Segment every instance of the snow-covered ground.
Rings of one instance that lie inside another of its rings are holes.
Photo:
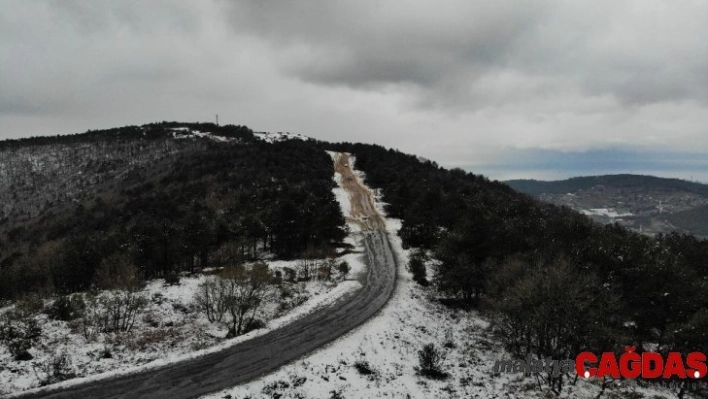
[[[478,313],[447,309],[434,300],[432,290],[416,284],[405,269],[408,259],[409,251],[403,249],[397,233],[401,225],[400,221],[388,218],[386,222],[391,242],[399,260],[397,286],[391,299],[380,313],[343,337],[313,353],[283,367],[273,373],[248,383],[206,396],[205,399],[238,398],[311,398],[546,398],[557,397],[545,386],[539,390],[537,379],[518,374],[493,373],[494,362],[510,357],[493,335],[488,321]],[[448,379],[432,381],[417,374],[418,351],[430,342],[445,353],[444,371],[448,373]],[[663,398],[673,397],[668,390],[655,390],[633,387],[612,386],[606,391],[603,397]],[[596,398],[600,390],[600,382],[579,380],[576,385],[566,384],[560,398]],[[377,208],[383,213],[383,205],[378,197]],[[335,192],[339,197],[347,195]]]
[[[337,186],[333,190],[335,197],[339,203],[344,217],[348,220],[351,216],[351,201],[349,195],[346,191],[341,185],[343,177],[340,173],[335,171],[334,174],[333,179]],[[327,151],[327,153],[332,159],[336,164],[337,158],[337,152]],[[350,225],[349,228],[355,227],[354,225]]]
[[[537,380],[520,374],[502,374],[493,372],[494,363],[509,356],[492,335],[489,322],[477,313],[445,308],[430,298],[431,291],[416,284],[405,269],[408,252],[402,249],[400,240],[395,234],[400,227],[400,221],[388,219],[387,224],[394,249],[400,258],[397,287],[392,298],[380,313],[368,322],[331,344],[258,380],[204,397],[208,399],[235,398],[329,398],[338,393],[345,398],[555,398],[546,386],[539,390]],[[433,343],[446,354],[444,369],[449,375],[446,380],[433,380],[417,375],[418,351],[428,343]],[[627,398],[650,398],[657,399],[674,397],[669,390],[661,389],[650,389],[628,386],[611,386],[602,397]],[[560,398],[595,398],[600,391],[599,381],[578,381],[576,385],[566,384]]]
[[[610,218],[614,218],[629,217],[634,215],[629,212],[619,212],[612,208],[592,208],[594,209],[581,210],[581,214],[582,213],[588,216],[604,216]]]
[[[480,345],[486,348],[494,346],[484,335],[487,323],[477,317],[469,317],[463,313],[441,311],[438,306],[426,298],[426,292],[415,284],[404,269],[408,254],[401,248],[400,241],[395,234],[400,225],[399,221],[388,219],[393,245],[400,257],[398,286],[391,300],[380,313],[364,325],[328,346],[307,357],[289,365],[262,379],[226,391],[213,394],[207,398],[241,397],[270,398],[274,390],[286,397],[327,398],[334,392],[340,392],[343,397],[351,398],[398,397],[448,397],[452,390],[465,397],[470,393],[481,390],[478,384],[484,385],[483,393],[501,391],[501,385],[507,383],[507,379],[492,379],[490,373],[496,351],[482,352],[490,356],[480,358],[476,353]],[[448,352],[447,363],[452,376],[448,381],[432,381],[417,376],[413,367],[417,364],[417,352],[427,343],[433,343]],[[453,339],[458,347],[447,349],[442,346],[448,338]],[[373,374],[365,374],[368,367]],[[479,365],[489,363],[489,367]],[[460,378],[467,378],[461,383]]]
[[[263,132],[254,133],[254,135],[260,139],[269,143],[294,139],[305,140],[309,140],[310,138],[306,136],[300,134],[288,133],[276,132],[278,133]]]
[[[226,142],[233,141],[234,139],[205,132],[201,132],[197,130],[192,130],[187,127],[179,127],[175,128],[170,128],[173,132],[173,138],[178,139],[197,138],[195,137],[204,138],[208,138],[218,142]],[[271,143],[295,139],[300,140],[310,140],[310,138],[299,133],[265,132],[254,133],[255,137],[266,142]]]
[[[182,277],[179,285],[169,286],[161,279],[150,281],[144,289],[144,295],[149,301],[148,307],[138,319],[133,330],[128,333],[99,334],[92,338],[86,338],[75,323],[55,320],[42,313],[37,316],[43,332],[39,341],[29,352],[34,358],[28,361],[15,361],[4,346],[0,347],[0,395],[11,393],[39,386],[47,376],[43,369],[60,354],[66,354],[69,360],[68,371],[78,377],[61,383],[68,385],[87,380],[80,377],[100,378],[119,373],[127,373],[197,356],[206,352],[216,351],[270,331],[331,303],[343,295],[360,288],[360,283],[352,279],[341,281],[314,281],[294,283],[284,283],[291,295],[269,303],[261,309],[257,318],[266,321],[267,326],[236,338],[224,340],[227,330],[222,326],[210,323],[204,314],[196,309],[193,298],[199,285],[207,276],[200,275],[193,277]],[[351,274],[359,273],[365,267],[353,253],[336,258],[338,262],[346,260],[352,268]],[[273,261],[268,263],[272,271],[286,268],[297,269],[297,261]],[[52,300],[46,300],[45,305],[51,304]]]
[[[235,139],[217,135],[207,132],[201,132],[197,130],[191,130],[187,127],[178,127],[176,128],[170,128],[173,132],[173,138],[178,139],[197,138],[207,138],[217,142],[223,142],[221,143],[229,142],[235,140]]]

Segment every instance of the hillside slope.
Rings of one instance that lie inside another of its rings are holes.
[[[193,152],[179,152],[179,160],[163,168],[146,166],[141,179],[100,192],[78,203],[70,200],[43,209],[34,217],[16,213],[3,221],[0,251],[0,293],[8,298],[20,298],[29,293],[58,294],[89,290],[97,283],[98,270],[113,265],[137,265],[144,277],[167,277],[177,272],[196,272],[208,266],[238,265],[265,255],[286,259],[301,255],[306,261],[330,253],[346,252],[344,218],[333,195],[332,161],[324,150],[353,153],[375,194],[382,194],[387,216],[401,219],[399,235],[413,280],[425,288],[425,300],[441,304],[425,308],[444,313],[443,305],[466,312],[478,309],[490,322],[481,335],[457,328],[436,345],[451,349],[471,339],[485,346],[480,338],[494,337],[494,346],[517,358],[572,359],[581,351],[621,353],[628,344],[650,351],[706,352],[708,277],[708,242],[683,234],[644,236],[615,225],[600,225],[582,213],[516,192],[508,185],[457,169],[447,170],[433,162],[376,145],[289,140],[251,141],[245,138],[232,140],[170,124],[172,139],[199,143]],[[513,377],[528,390],[573,394],[573,372],[561,376],[539,373],[526,384],[523,376]],[[389,258],[383,233],[365,232],[371,252]],[[423,385],[446,370],[426,370],[405,381]],[[622,196],[635,195],[633,190],[593,186],[591,195],[612,192]],[[365,209],[374,207],[368,195],[352,197]],[[258,347],[250,349],[265,365],[269,358]],[[654,195],[641,197],[648,209],[655,209]],[[139,387],[158,390],[157,385],[142,380]],[[440,330],[420,337],[440,340]],[[434,390],[452,393],[452,383]],[[360,175],[340,173],[345,182]],[[473,373],[460,371],[460,384]],[[228,369],[232,360],[214,359]],[[365,222],[370,215],[348,214]],[[415,348],[402,359],[415,359]],[[704,198],[694,192],[686,201]],[[376,219],[359,227],[380,225]],[[675,195],[674,191],[664,190],[661,195]],[[268,275],[276,285],[279,277]],[[130,384],[130,378],[117,383]],[[356,315],[357,308],[346,310]]]
[[[25,220],[36,216],[41,212],[64,203],[80,201],[89,198],[96,193],[143,181],[168,170],[182,158],[206,150],[210,141],[222,142],[231,140],[243,143],[255,141],[251,129],[241,126],[218,126],[211,124],[181,124],[172,122],[139,126],[129,126],[65,136],[45,137],[0,141],[0,221],[6,218]],[[194,138],[206,138],[201,141]]]
[[[567,206],[583,213],[602,223],[616,223],[642,233],[653,235],[660,233],[679,232],[705,236],[708,229],[708,218],[701,217],[708,202],[708,185],[691,182],[683,180],[634,175],[608,175],[602,176],[579,177],[561,181],[515,180],[505,182],[518,191],[558,205]]]
[[[297,139],[270,143],[256,139],[249,128],[200,124],[163,123],[93,132],[66,137],[40,138],[0,143],[0,163],[4,216],[0,221],[0,299],[17,297],[30,292],[65,294],[89,288],[101,263],[118,256],[136,265],[147,279],[185,270],[191,272],[224,260],[224,255],[231,253],[248,260],[263,250],[282,258],[290,258],[308,249],[326,251],[341,245],[345,233],[342,214],[331,191],[333,187],[331,159],[316,144]]]
[[[397,262],[391,247],[383,218],[376,207],[362,207],[353,200],[347,213],[352,215],[349,222],[357,225],[358,232],[356,238],[365,249],[360,256],[365,257],[368,268],[359,278],[360,288],[292,322],[230,346],[188,359],[158,367],[115,376],[109,375],[100,380],[71,381],[67,384],[33,391],[19,396],[23,398],[72,398],[76,397],[133,398],[192,398],[250,380],[269,372],[331,341],[366,321],[387,302],[393,291],[396,278]],[[372,193],[353,172],[346,155],[341,154],[335,158],[337,172],[344,176],[342,187],[351,197],[373,205]]]
[[[684,230],[689,231],[699,236],[708,237],[708,204],[690,209],[674,213],[666,216],[672,225],[676,226]]]

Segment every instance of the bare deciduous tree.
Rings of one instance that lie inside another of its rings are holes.
[[[317,266],[317,260],[313,258],[302,258],[297,261],[297,267],[299,279],[303,281],[308,281],[312,279],[315,270]]]
[[[94,283],[99,288],[113,290],[117,290],[136,291],[142,286],[143,280],[141,275],[138,269],[128,256],[124,254],[112,256],[103,260],[98,268],[94,277]]]
[[[226,313],[226,296],[224,291],[226,287],[225,281],[221,278],[216,276],[209,276],[204,282],[199,285],[198,290],[195,296],[195,302],[198,308],[206,315],[208,320],[212,323],[220,323],[223,319]]]
[[[267,265],[259,261],[250,270],[243,267],[237,267],[226,270],[224,274],[226,282],[226,305],[229,318],[227,325],[229,329],[227,337],[234,337],[242,334],[245,326],[252,322],[259,308],[268,297],[271,291],[269,285],[272,277]]]
[[[218,276],[213,277],[202,283],[195,297],[196,306],[205,313],[210,322],[223,324],[228,330],[227,338],[238,336],[244,333],[247,326],[253,322],[260,308],[270,297],[272,292],[270,285],[274,278],[265,263],[259,262],[249,268],[242,265],[227,268]]]
[[[110,290],[88,298],[84,316],[80,325],[86,338],[94,337],[97,333],[119,331],[128,332],[132,330],[136,321],[146,307],[148,302],[141,290],[143,280],[137,268],[126,255],[116,255],[104,260],[97,270],[94,279],[96,286],[104,289]]]

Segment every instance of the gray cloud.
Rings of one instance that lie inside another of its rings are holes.
[[[588,95],[610,94],[622,103],[639,104],[687,99],[706,100],[706,80],[708,63],[699,32],[705,32],[705,7],[677,6],[647,2],[593,2],[582,5],[541,2],[478,1],[446,3],[436,8],[409,2],[350,3],[330,2],[325,6],[318,4],[285,3],[275,8],[261,2],[240,2],[231,4],[231,23],[236,32],[248,32],[264,39],[279,52],[286,54],[281,66],[285,72],[309,82],[346,86],[371,90],[382,84],[411,84],[423,87],[446,103],[467,100],[482,108],[486,103],[476,99],[486,94],[477,84],[504,70],[529,80],[547,81],[543,87],[534,86],[529,94],[535,96],[544,91],[553,91],[556,80],[567,79]]]
[[[448,165],[502,163],[515,148],[560,151],[580,151],[621,147],[637,150],[708,151],[708,52],[703,38],[708,36],[708,5],[701,2],[670,3],[654,0],[564,2],[532,1],[454,1],[433,3],[413,1],[279,2],[210,0],[197,2],[160,0],[123,2],[74,0],[36,2],[0,0],[0,138],[63,133],[160,120],[210,120],[218,112],[223,122],[249,125],[258,130],[293,131],[323,139],[375,142],[423,155]]]
[[[493,1],[476,2],[459,2],[441,4],[434,9],[411,2],[402,3],[390,2],[348,3],[328,2],[325,7],[315,3],[301,4],[288,2],[276,9],[257,2],[234,3],[230,14],[232,27],[238,32],[248,32],[264,39],[275,49],[286,56],[281,66],[285,72],[309,82],[346,86],[371,90],[382,84],[411,84],[430,89],[455,85],[464,80],[472,80],[508,62],[514,45],[536,22],[545,7],[537,2],[516,3]]]

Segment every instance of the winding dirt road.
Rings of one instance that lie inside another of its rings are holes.
[[[329,307],[318,310],[283,327],[221,351],[157,368],[117,377],[84,383],[64,388],[52,388],[21,394],[19,398],[193,398],[240,384],[270,372],[330,342],[363,323],[383,307],[393,292],[396,275],[396,261],[385,227],[385,220],[376,210],[372,193],[357,177],[352,170],[347,154],[336,154],[335,159],[335,170],[343,176],[342,185],[351,198],[351,220],[359,224],[363,232],[358,233],[366,249],[365,254],[368,266],[365,274],[360,277],[363,288],[342,298]]]

